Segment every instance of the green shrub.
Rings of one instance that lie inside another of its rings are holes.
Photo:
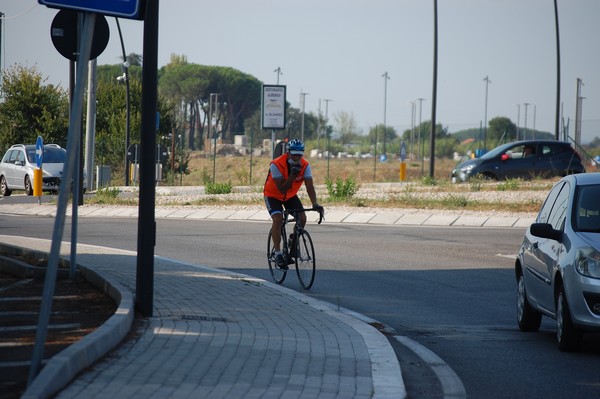
[[[119,188],[113,187],[101,187],[103,188],[99,188],[96,192],[96,197],[99,198],[109,199],[113,199],[117,198],[120,192]]]
[[[518,179],[506,179],[508,180],[502,182],[498,184],[497,189],[499,191],[515,191],[519,189],[520,184],[520,180]]]
[[[435,177],[427,176],[425,176],[421,178],[423,184],[427,186],[437,186],[439,182]]]
[[[477,175],[472,177],[467,181],[469,181],[470,187],[471,192],[480,192],[482,189],[484,178],[479,175]]]
[[[232,186],[231,182],[223,183],[215,183],[209,182],[205,184],[205,193],[208,194],[228,194],[232,192]]]
[[[347,199],[353,197],[357,192],[359,187],[352,176],[351,176],[344,180],[338,177],[334,183],[331,179],[326,179],[326,185],[330,198],[338,200]]]

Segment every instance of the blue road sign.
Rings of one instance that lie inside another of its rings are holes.
[[[42,137],[38,135],[36,142],[36,148],[35,152],[36,164],[38,168],[42,168],[43,160],[43,150],[44,146]]]
[[[406,149],[404,141],[401,144],[401,149],[400,156],[402,161],[404,161],[405,160],[407,155],[406,153]]]
[[[91,12],[125,18],[134,19],[140,19],[142,14],[140,4],[143,0],[38,0],[38,3],[53,8],[65,8],[77,10],[83,12]]]

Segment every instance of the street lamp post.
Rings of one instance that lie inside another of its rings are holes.
[[[304,124],[305,104],[305,96],[310,93],[300,92],[302,93],[300,93],[302,105],[301,103],[302,108],[301,123],[301,141],[305,142],[304,141]]]
[[[128,73],[129,62],[127,61],[123,38],[120,26],[119,19],[115,18],[119,34],[122,51],[123,62],[122,66],[124,71],[124,73],[122,77],[117,78],[120,83],[123,79],[126,86],[126,128],[125,147],[124,172],[125,182],[125,186],[129,186],[129,172],[128,167],[129,163],[128,158],[128,151],[130,144],[130,89]]]
[[[486,82],[485,101],[484,125],[484,151],[486,150],[487,146],[487,120],[488,100],[488,87],[491,82],[488,76],[487,76],[482,80]]]
[[[517,106],[517,120],[516,135],[516,139],[518,142],[519,138],[519,134],[520,116],[520,104],[516,104]]]
[[[527,109],[530,104],[528,103],[524,103],[525,110],[524,113],[524,139],[527,139]]]
[[[384,159],[385,157],[387,152],[386,151],[386,122],[387,90],[387,82],[390,78],[388,73],[387,71],[381,76],[384,77],[384,104],[383,125],[383,149],[382,151]]]
[[[424,100],[424,98],[418,98],[419,104],[419,118],[418,139],[418,156],[421,161],[421,175],[425,174],[424,173],[424,143],[422,143],[422,139],[421,134],[422,128],[421,123],[422,125],[422,103]]]
[[[213,177],[212,182],[215,183],[216,167],[216,156],[217,138],[217,134],[216,130],[212,126],[212,118],[213,108],[219,107],[218,106],[218,99],[219,93],[210,93],[209,104],[209,131],[212,130],[214,144],[213,145]],[[215,106],[213,107],[213,95],[215,99]]]
[[[333,100],[329,99],[324,99],[325,103],[325,127],[327,146],[327,179],[329,179],[329,171],[330,149],[330,137],[328,121],[328,103]]]

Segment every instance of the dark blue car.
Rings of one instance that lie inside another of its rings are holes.
[[[470,177],[478,175],[485,179],[502,180],[512,178],[521,178],[526,179],[554,177],[586,172],[581,158],[568,142],[548,140],[528,140],[509,143],[496,147],[479,158],[471,159],[461,163],[454,168],[451,175],[452,182],[466,182]]]

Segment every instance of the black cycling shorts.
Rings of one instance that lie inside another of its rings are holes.
[[[303,208],[302,202],[297,195],[293,197],[284,201],[282,201],[272,197],[264,197],[266,206],[268,211],[270,215],[277,213],[283,213],[283,209],[296,209]]]

